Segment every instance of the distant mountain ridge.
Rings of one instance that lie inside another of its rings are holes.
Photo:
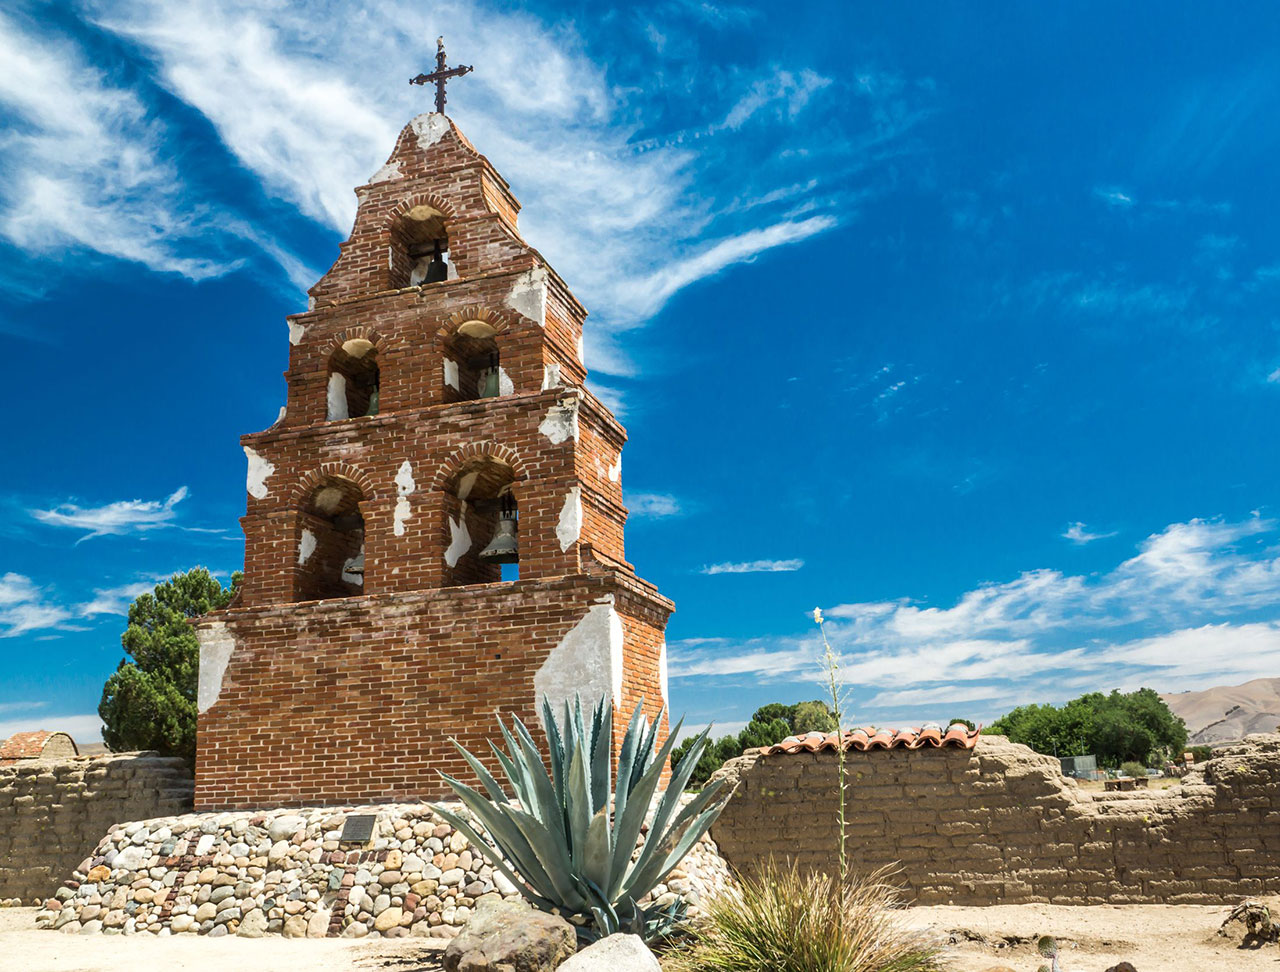
[[[1188,727],[1190,744],[1205,745],[1238,740],[1251,733],[1276,731],[1280,723],[1280,678],[1260,678],[1235,686],[1222,686],[1204,690],[1160,695],[1174,713],[1182,718]]]

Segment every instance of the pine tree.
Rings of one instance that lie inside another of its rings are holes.
[[[241,576],[236,573],[227,589],[203,567],[178,574],[157,585],[153,593],[140,595],[129,608],[128,625],[121,639],[125,651],[133,660],[123,659],[105,684],[98,712],[104,723],[103,738],[111,751],[154,750],[167,755],[194,757],[196,737],[196,698],[199,662],[198,642],[189,621],[226,605],[234,595]]]

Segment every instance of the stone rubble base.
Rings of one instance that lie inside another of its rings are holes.
[[[69,933],[238,935],[246,938],[278,933],[286,937],[452,937],[466,922],[477,901],[485,897],[520,898],[515,886],[470,848],[464,837],[422,805],[381,806],[185,814],[115,825],[36,916],[37,925]],[[729,881],[728,869],[711,839],[705,836],[651,897],[662,907],[682,895],[692,914]],[[376,814],[374,838],[364,846],[339,843],[344,819],[353,813]]]

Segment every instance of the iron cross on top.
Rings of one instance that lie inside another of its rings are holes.
[[[445,86],[447,80],[465,75],[473,70],[473,66],[462,66],[447,68],[443,37],[439,37],[437,42],[438,46],[436,61],[436,70],[430,74],[420,74],[410,80],[410,84],[425,85],[433,82],[436,86],[435,100],[437,113],[444,114],[446,101]]]

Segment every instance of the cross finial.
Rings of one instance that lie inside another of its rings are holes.
[[[424,85],[433,82],[436,86],[435,104],[437,113],[444,114],[446,101],[445,84],[451,78],[463,76],[473,70],[473,66],[460,66],[452,68],[447,68],[443,37],[437,39],[436,70],[430,74],[420,74],[410,80],[410,84]]]

